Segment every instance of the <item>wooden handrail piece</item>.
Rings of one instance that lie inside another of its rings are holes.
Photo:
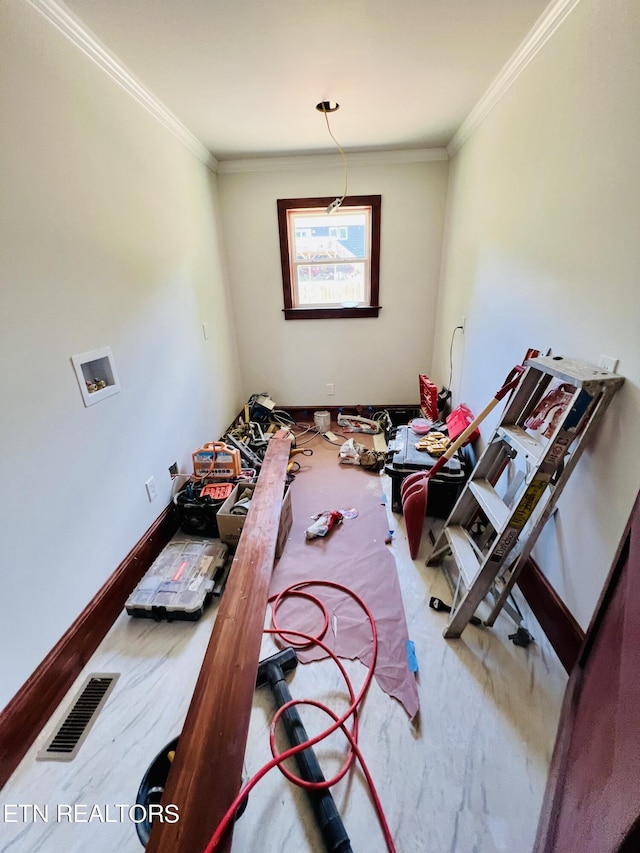
[[[239,791],[268,597],[268,591],[275,558],[275,551],[290,449],[290,438],[282,431],[270,440],[202,665],[164,793],[163,803],[177,805],[180,819],[174,823],[154,821],[147,849],[148,853],[201,853]],[[219,849],[227,852],[231,848],[232,831],[231,827]]]

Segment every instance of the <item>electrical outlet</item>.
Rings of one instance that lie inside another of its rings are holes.
[[[462,316],[460,325],[462,334],[464,335],[466,330],[466,316]]]
[[[333,383],[327,383],[326,386],[327,391],[327,395],[335,395],[335,384]]]
[[[168,470],[171,477],[172,478],[176,477],[178,474],[178,466],[177,462],[175,462],[170,465]]]
[[[157,490],[154,477],[150,477],[145,484],[149,501],[152,502],[157,496]]]
[[[601,355],[599,359],[599,367],[604,369],[613,373],[616,371],[619,361],[617,358],[604,355]]]
[[[205,321],[202,325],[203,336],[205,340],[209,340],[209,329],[208,325]]]

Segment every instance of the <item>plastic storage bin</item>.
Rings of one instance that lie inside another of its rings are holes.
[[[126,601],[125,608],[129,615],[169,621],[180,620],[195,621],[202,616],[206,602],[213,595],[221,595],[230,567],[226,566],[228,550],[227,546],[218,542],[190,540],[174,540],[165,547]]]
[[[406,424],[397,428],[395,436],[388,442],[388,454],[384,471],[392,479],[392,512],[402,513],[401,484],[405,477],[420,470],[429,470],[438,460],[426,452],[417,450],[414,445],[421,439]],[[458,451],[429,482],[427,508],[426,515],[438,518],[447,518],[461,492],[467,477],[466,460],[462,451]]]

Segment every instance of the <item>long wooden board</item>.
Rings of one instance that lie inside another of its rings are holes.
[[[274,563],[276,543],[290,448],[290,439],[277,433],[270,441],[201,669],[163,797],[164,804],[176,804],[181,818],[174,824],[154,822],[147,849],[148,853],[201,853],[240,789],[243,763],[267,604],[269,585]],[[231,828],[219,849],[226,852],[231,846],[232,832]]]

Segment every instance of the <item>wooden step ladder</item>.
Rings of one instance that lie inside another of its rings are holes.
[[[445,638],[458,638],[481,603],[486,599],[491,609],[483,624],[492,626],[503,607],[520,624],[521,616],[516,605],[510,599],[511,591],[584,448],[586,442],[624,380],[621,376],[563,356],[544,356],[525,360],[525,373],[508,401],[501,419],[436,541],[427,565],[441,565],[454,595],[449,621],[444,633]],[[545,407],[548,420],[554,410],[559,413],[546,427],[543,435],[526,425],[542,411],[539,420],[544,420]],[[554,380],[558,388],[548,388]]]

